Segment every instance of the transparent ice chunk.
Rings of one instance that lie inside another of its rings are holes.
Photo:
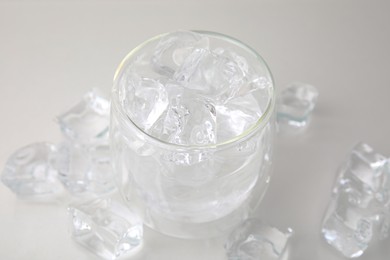
[[[205,99],[194,97],[185,97],[180,95],[172,99],[165,114],[161,119],[159,128],[155,130],[153,135],[165,141],[176,144],[197,145],[202,145],[213,144],[217,142],[216,137],[216,114],[215,107]]]
[[[266,77],[258,75],[248,66],[248,62],[245,58],[230,50],[219,48],[213,51],[202,49],[194,49],[192,53],[187,57],[182,65],[177,71],[174,76],[176,80],[182,84],[186,89],[195,90],[203,96],[208,98],[217,104],[225,104],[231,99],[246,95],[257,90],[269,88],[272,82]]]
[[[175,139],[183,130],[184,125],[186,124],[190,116],[190,112],[188,106],[182,103],[183,97],[183,89],[176,85],[167,85],[166,88],[168,94],[169,104],[166,110],[155,123],[152,127],[148,132],[152,135],[164,141],[175,143],[179,142],[181,140]]]
[[[65,137],[70,141],[81,144],[86,144],[108,138],[110,106],[110,102],[100,95],[96,89],[85,94],[80,102],[69,110],[61,115],[57,117],[61,130]]]
[[[264,98],[268,99],[269,91],[269,90],[272,85],[272,83],[270,79],[266,77],[254,74],[249,74],[246,78],[242,85],[238,90],[238,91],[234,92],[234,97],[240,97],[256,91],[260,93],[262,93],[262,98]],[[265,100],[265,105],[268,101],[269,100]]]
[[[151,62],[155,70],[160,74],[166,76],[171,77],[176,71],[183,63],[186,57],[192,52],[194,48],[208,49],[209,43],[208,38],[194,32],[184,31],[178,31],[170,34],[162,38],[156,47],[153,55],[151,59]]]
[[[308,84],[300,83],[293,83],[281,92],[278,98],[277,107],[277,119],[279,130],[283,132],[304,129],[307,125],[309,121],[311,113],[315,106],[318,98],[318,90],[314,87]]]
[[[136,252],[142,245],[143,233],[143,228],[142,223],[138,216],[118,201],[106,198],[101,198],[81,204],[73,205],[69,206],[68,210],[72,236],[74,240],[95,254],[105,259],[116,259],[130,256]]]
[[[111,158],[109,144],[98,144],[85,147],[75,146],[69,143],[64,143],[59,146],[56,157],[55,164],[59,172],[59,179],[70,193],[74,195],[83,195],[95,197],[104,194],[112,192],[116,189],[114,179],[113,171],[111,165]]]
[[[177,71],[175,75],[175,79],[182,84],[186,89],[195,90],[203,96],[208,98],[215,103],[225,103],[236,95],[247,82],[245,69],[245,59],[237,55],[238,54],[227,55],[222,51],[218,53],[203,49],[194,49],[192,53],[185,59],[181,67]]]
[[[249,73],[250,69],[250,68],[246,59],[233,51],[227,49],[221,48],[217,48],[212,51],[216,54],[227,58],[234,61],[237,65],[243,74],[246,75]]]
[[[259,220],[254,218],[247,220],[230,234],[225,244],[225,247],[227,254],[229,260],[272,260],[276,259],[283,260],[288,260],[288,246],[289,240],[293,233],[293,231],[289,228],[285,233],[276,228],[265,224]]]
[[[256,123],[262,115],[262,112],[256,99],[250,94],[244,96],[235,98],[231,100],[225,104],[216,106],[216,118],[218,125],[217,132],[217,136],[218,142],[226,141],[238,136],[246,131]]]
[[[228,69],[230,66],[230,74],[229,70],[225,70],[225,74],[233,79],[232,83],[235,83],[228,94],[227,99],[228,100],[231,98],[243,96],[257,90],[262,90],[267,89],[272,86],[271,79],[262,75],[258,75],[258,74],[254,72],[253,68],[248,65],[248,61],[243,57],[239,55],[233,51],[228,49],[218,48],[213,52],[222,57],[225,61],[228,61]]]
[[[333,191],[333,197],[327,210],[322,227],[322,233],[326,241],[345,256],[351,258],[358,257],[364,253],[368,246],[377,240],[387,237],[389,231],[388,226],[390,214],[389,208],[390,204],[390,172],[388,166],[388,160],[383,156],[377,153],[369,146],[363,143],[359,143],[354,148],[345,164],[342,166]]]
[[[19,196],[23,198],[36,200],[50,200],[61,194],[63,190],[61,183],[57,180],[57,170],[53,166],[53,155],[55,152],[55,146],[49,143],[35,143],[21,148],[11,155],[6,164],[1,177],[3,183]]]
[[[168,105],[168,98],[167,93],[163,84],[157,80],[147,78],[143,78],[136,75],[133,75],[132,79],[127,87],[126,95],[126,99],[124,99],[124,107],[126,112],[129,116],[138,126],[144,130],[148,131],[156,122],[159,118],[164,112]]]

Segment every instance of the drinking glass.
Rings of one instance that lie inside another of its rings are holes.
[[[184,145],[169,143],[150,135],[129,118],[120,103],[122,85],[131,80],[131,74],[127,73],[129,66],[139,55],[150,52],[151,46],[155,46],[165,34],[157,36],[143,43],[128,54],[119,66],[115,75],[112,96],[110,137],[116,178],[120,192],[128,206],[139,214],[145,225],[159,232],[176,237],[185,238],[204,238],[218,236],[226,233],[247,218],[253,213],[266,191],[271,175],[273,140],[275,125],[274,109],[275,97],[273,80],[270,71],[261,56],[251,48],[238,40],[218,33],[201,31],[201,34],[208,37],[211,45],[231,50],[246,58],[249,66],[269,81],[269,85],[254,96],[263,113],[254,125],[236,137],[215,144],[199,145]]]

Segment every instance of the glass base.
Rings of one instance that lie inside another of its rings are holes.
[[[205,239],[224,236],[230,233],[234,228],[253,215],[265,194],[269,183],[269,174],[265,174],[260,178],[259,178],[250,195],[241,205],[232,212],[220,218],[207,222],[197,222],[181,221],[177,219],[170,219],[163,216],[159,213],[148,207],[147,208],[142,200],[133,189],[132,192],[128,192],[126,197],[124,198],[128,205],[130,207],[139,214],[146,226],[151,229],[162,234],[178,238],[189,239]]]

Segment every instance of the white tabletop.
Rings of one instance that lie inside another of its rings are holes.
[[[357,141],[363,141],[373,146],[378,152],[390,156],[389,124],[390,94],[389,72],[390,68],[390,5],[388,1],[373,0],[281,1],[276,0],[206,1],[155,0],[103,1],[8,1],[0,0],[0,108],[1,128],[0,165],[4,165],[9,155],[17,148],[36,141],[58,142],[62,137],[53,118],[77,102],[84,93],[95,86],[109,93],[114,72],[121,59],[135,46],[154,35],[179,29],[200,29],[221,32],[242,40],[257,50],[269,64],[279,90],[294,80],[314,84],[319,89],[320,97],[309,128],[305,134],[294,138],[281,138],[277,141],[274,174],[269,190],[261,206],[261,217],[279,227],[291,227],[296,231],[293,239],[290,260],[334,260],[343,259],[324,243],[320,236],[320,223],[328,202],[337,168]],[[97,259],[94,255],[86,251],[71,240],[67,231],[65,205],[34,204],[19,200],[8,188],[0,183],[0,259]],[[226,259],[221,241],[199,241],[181,240],[162,236],[146,230],[143,250],[131,259],[165,259],[212,260]],[[390,240],[386,241],[366,251],[361,259],[378,260],[390,259]]]

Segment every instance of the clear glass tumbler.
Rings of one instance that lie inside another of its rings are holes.
[[[262,110],[262,115],[256,123],[238,136],[220,143],[205,145],[179,145],[160,140],[145,132],[127,116],[120,102],[121,96],[120,86],[127,83],[131,74],[126,73],[130,63],[141,54],[150,51],[150,47],[156,44],[164,35],[157,36],[145,42],[130,52],[120,65],[115,76],[112,94],[111,121],[110,133],[115,172],[119,189],[128,206],[136,210],[148,227],[165,234],[182,238],[204,238],[223,235],[251,215],[264,195],[270,179],[274,129],[274,105],[275,97],[272,76],[264,60],[251,48],[236,39],[218,33],[198,32],[208,37],[211,45],[233,50],[247,59],[249,65],[271,83],[254,97]]]

